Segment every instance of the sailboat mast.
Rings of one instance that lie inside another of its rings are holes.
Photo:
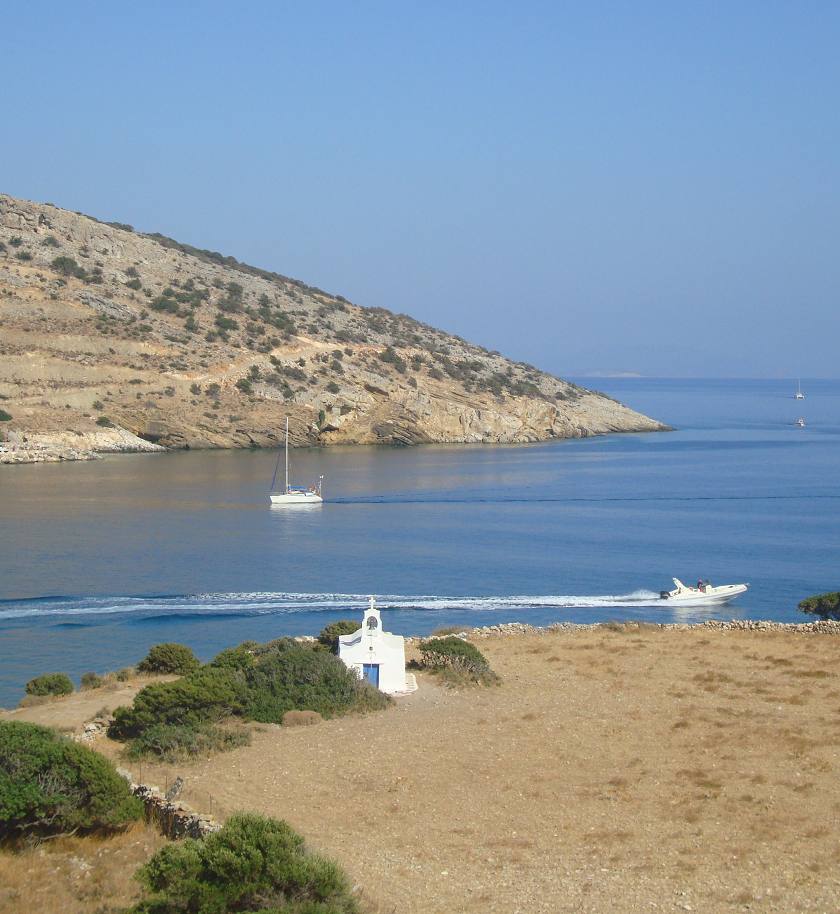
[[[286,419],[285,438],[285,492],[288,493],[289,489],[289,469],[288,446],[288,434],[289,420],[287,415]]]

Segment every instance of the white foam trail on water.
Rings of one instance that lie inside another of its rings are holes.
[[[0,603],[0,620],[31,617],[64,617],[132,613],[151,613],[223,615],[229,613],[246,613],[259,614],[349,610],[359,610],[368,602],[369,594],[254,592],[250,593],[214,593],[178,596],[60,598],[14,602],[7,600],[4,607]],[[639,590],[628,594],[600,595],[529,595],[495,596],[375,595],[380,609],[428,611],[487,611],[507,609],[634,607],[661,605],[658,592]]]

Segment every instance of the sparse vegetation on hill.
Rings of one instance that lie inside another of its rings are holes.
[[[106,447],[108,427],[93,429],[89,405],[96,399],[108,404],[108,418],[120,428],[167,447],[275,446],[284,417],[291,416],[293,444],[527,441],[629,430],[656,430],[661,426],[599,395],[383,308],[364,308],[299,281],[157,235],[145,235],[127,227],[0,195],[0,393],[12,399],[12,447],[24,454],[42,434],[47,445],[60,432],[70,431],[79,440],[74,449]],[[196,385],[213,399],[211,415],[193,390]],[[33,258],[23,263],[14,255],[24,250]],[[123,431],[118,447],[128,447]]]

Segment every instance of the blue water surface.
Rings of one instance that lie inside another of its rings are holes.
[[[190,644],[203,659],[238,641],[317,632],[331,620],[357,614],[367,594],[378,594],[389,630],[422,635],[441,625],[633,619],[661,621],[743,617],[784,620],[802,619],[795,606],[804,595],[840,587],[840,381],[802,381],[808,400],[794,401],[792,381],[606,379],[595,384],[619,400],[675,426],[673,433],[613,436],[521,446],[431,446],[415,448],[341,448],[292,452],[293,480],[304,484],[324,473],[327,501],[321,508],[271,509],[266,498],[276,455],[268,451],[208,452],[116,456],[89,463],[0,467],[0,705],[16,703],[26,680],[44,671],[105,671],[136,662],[151,644],[170,639]],[[670,611],[656,600],[673,576],[751,583],[751,592],[726,608]],[[793,426],[798,414],[807,418],[805,430]]]

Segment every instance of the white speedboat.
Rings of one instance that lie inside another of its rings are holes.
[[[714,586],[708,581],[699,581],[696,587],[686,585],[677,578],[672,578],[676,589],[669,591],[660,591],[660,598],[670,604],[679,605],[718,605],[725,604],[748,590],[749,584],[734,584]]]
[[[806,428],[806,421],[804,417],[800,417],[795,420],[794,425],[799,428]]]
[[[323,476],[319,477],[317,484],[307,487],[292,486],[289,482],[288,416],[285,428],[285,487],[280,493],[274,491],[279,463],[279,456],[276,464],[270,492],[270,499],[272,506],[314,505],[323,503],[322,488]]]

